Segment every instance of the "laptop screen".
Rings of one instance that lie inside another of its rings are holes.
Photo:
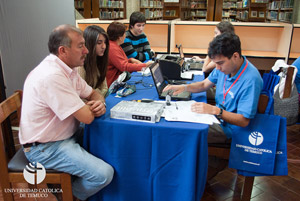
[[[165,80],[161,71],[160,66],[159,68],[159,63],[157,62],[158,63],[154,63],[154,65],[150,67],[150,68],[154,82],[158,91],[162,91],[165,86]]]

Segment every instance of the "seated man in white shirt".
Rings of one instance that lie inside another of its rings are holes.
[[[37,67],[32,70],[26,79],[24,85],[22,108],[19,137],[21,143],[26,156],[31,163],[40,163],[47,169],[53,169],[73,175],[72,182],[72,187],[73,195],[79,199],[84,200],[97,192],[110,183],[113,177],[114,170],[109,164],[85,151],[77,142],[83,134],[79,127],[80,122],[88,124],[92,122],[94,118],[103,115],[106,111],[104,99],[102,95],[94,90],[80,77],[75,68],[83,65],[87,53],[88,53],[83,36],[82,31],[70,25],[60,25],[51,32],[49,39],[48,46],[50,53]],[[82,102],[82,98],[87,99],[86,103]]]

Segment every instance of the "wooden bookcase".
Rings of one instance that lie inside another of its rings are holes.
[[[288,0],[280,0],[282,1],[276,0],[270,0],[269,4],[267,6],[267,20],[270,21],[278,21],[291,23],[293,14],[293,7],[294,1]]]
[[[266,10],[267,0],[263,0],[264,4],[263,2],[262,4],[260,0],[243,0],[241,1],[237,1],[236,6],[237,4],[237,12],[236,19],[237,21],[248,22],[265,22],[266,20]]]
[[[163,13],[163,19],[165,20],[169,20],[178,19],[178,18],[182,20],[189,20],[191,19],[190,6],[190,1],[188,0],[164,0]]]
[[[190,4],[191,6],[191,14],[192,20],[202,21],[206,21],[207,17],[207,12],[208,4],[207,0],[192,0]]]
[[[163,0],[140,0],[140,10],[145,16],[147,20],[162,20],[163,18]]]
[[[91,0],[74,0],[74,5],[76,10],[85,18],[91,18]]]
[[[227,21],[234,22],[236,21],[237,9],[237,0],[224,0],[223,2],[222,17],[222,21]]]
[[[110,20],[125,19],[126,17],[126,0],[92,0],[92,16],[93,18],[97,18],[105,20]]]

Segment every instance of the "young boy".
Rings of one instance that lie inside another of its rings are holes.
[[[152,60],[154,56],[154,51],[151,50],[149,42],[144,32],[143,34],[144,27],[145,29],[146,19],[142,12],[133,12],[130,17],[129,31],[128,29],[126,32],[126,37],[123,44],[121,46],[123,49],[125,53],[128,58],[134,58],[143,62],[148,60]]]

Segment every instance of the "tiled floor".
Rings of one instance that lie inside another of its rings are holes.
[[[285,201],[300,201],[300,124],[291,126],[287,127],[288,157],[289,161],[288,165],[289,167],[289,171],[288,176],[260,177],[255,177],[251,201],[276,201],[280,200]],[[213,179],[207,184],[202,200],[203,201],[236,201],[240,200],[240,196],[243,182],[243,177],[237,175],[235,170],[228,168],[221,172]],[[55,197],[49,193],[47,198],[40,198],[36,199],[32,198],[20,198],[20,194],[15,194],[16,201],[56,201]],[[0,193],[0,201],[3,200],[1,191]],[[16,187],[23,187],[19,183]]]

